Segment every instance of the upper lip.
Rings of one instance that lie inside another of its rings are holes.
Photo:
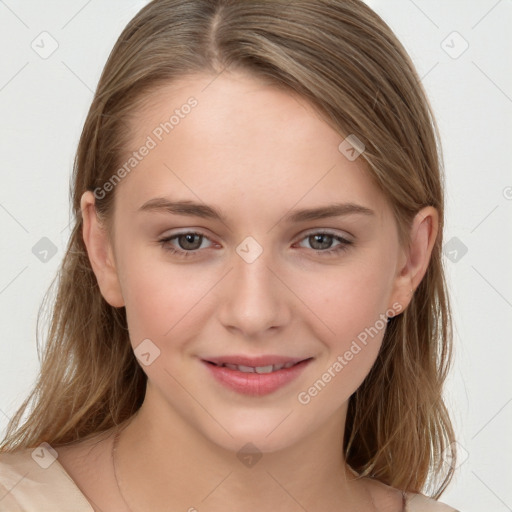
[[[264,355],[253,357],[242,355],[224,355],[226,356],[209,357],[203,358],[203,360],[218,365],[226,364],[247,366],[250,367],[261,367],[291,363],[296,364],[311,357],[297,357],[295,358],[287,356],[273,355]]]

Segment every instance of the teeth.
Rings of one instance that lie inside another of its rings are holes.
[[[266,374],[283,369],[291,368],[296,363],[290,362],[289,363],[272,365],[253,367],[249,366],[228,364],[218,365],[219,366],[224,366],[232,370],[240,371],[246,373],[251,373]]]
[[[238,370],[242,372],[249,373],[254,373],[257,368],[251,367],[250,366],[236,365]]]
[[[273,367],[272,365],[268,365],[268,366],[259,367],[255,367],[255,369],[256,373],[261,374],[271,373],[273,371]]]

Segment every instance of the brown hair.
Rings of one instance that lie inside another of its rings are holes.
[[[355,134],[365,145],[364,157],[368,170],[393,207],[403,243],[407,243],[407,234],[412,218],[423,206],[432,205],[439,212],[440,230],[427,271],[408,308],[389,322],[378,359],[363,384],[350,399],[345,435],[346,462],[355,470],[400,489],[439,496],[450,480],[454,467],[443,463],[443,453],[450,449],[455,436],[441,395],[451,355],[451,321],[442,264],[443,195],[439,135],[428,100],[409,56],[385,22],[360,0],[155,0],[142,9],[121,34],[106,63],[84,126],[76,155],[73,178],[73,206],[75,223],[59,275],[49,332],[36,385],[10,422],[0,452],[35,446],[45,441],[55,446],[91,437],[131,417],[143,403],[147,378],[137,361],[130,345],[124,308],[113,308],[102,297],[83,242],[80,199],[84,191],[99,188],[113,176],[128,142],[127,123],[132,120],[148,93],[183,76],[198,73],[217,75],[225,69],[240,70],[306,98],[339,134]],[[114,192],[96,200],[97,211],[106,221],[111,217]],[[33,401],[31,412],[23,423],[22,416]]]

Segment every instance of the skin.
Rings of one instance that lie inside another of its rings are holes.
[[[92,192],[82,196],[83,236],[102,295],[112,306],[126,308],[132,348],[149,338],[161,353],[149,366],[142,366],[149,378],[144,404],[121,434],[115,461],[123,495],[132,510],[227,510],[274,509],[284,511],[338,509],[400,511],[400,493],[368,479],[355,479],[343,461],[342,442],[348,399],[366,377],[376,358],[382,341],[383,329],[307,404],[298,402],[298,393],[308,390],[365,329],[375,325],[380,315],[393,308],[403,311],[426,270],[439,225],[436,210],[429,206],[418,212],[411,226],[409,247],[401,247],[391,207],[368,175],[362,156],[351,162],[337,148],[344,138],[334,131],[302,97],[271,87],[247,75],[225,72],[213,81],[211,76],[187,77],[154,93],[132,127],[133,151],[140,147],[160,122],[193,95],[199,104],[117,185],[112,238],[96,216]],[[214,381],[200,359],[229,354],[275,354],[314,359],[297,379],[268,396],[250,397],[233,392]],[[60,461],[97,509],[126,510],[112,478],[111,436],[98,437],[97,444],[85,443],[59,451]],[[224,221],[161,211],[139,211],[143,204],[156,197],[207,204],[222,213]],[[334,203],[354,203],[372,210],[371,214],[353,213],[335,217],[289,222],[285,217],[296,210],[321,207]],[[163,245],[160,239],[188,231],[201,232],[205,237],[186,259],[170,252],[166,247],[180,248],[178,238]],[[250,264],[235,250],[250,235],[264,251]],[[252,468],[242,464],[235,454],[249,441],[263,454]],[[325,250],[309,237],[324,230],[334,235]],[[340,243],[335,236],[350,240],[351,244]]]

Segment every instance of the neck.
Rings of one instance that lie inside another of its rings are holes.
[[[123,426],[117,442],[115,465],[121,495],[132,512],[143,510],[184,510],[191,511],[205,509],[212,512],[225,511],[227,502],[230,509],[250,510],[275,509],[282,511],[295,511],[301,508],[311,511],[333,508],[342,510],[357,503],[368,503],[370,498],[361,480],[356,480],[343,459],[342,436],[346,411],[340,411],[323,427],[321,432],[315,431],[299,443],[268,453],[262,453],[253,445],[247,445],[237,453],[217,446],[177,416],[168,421],[156,415],[156,409],[150,400],[146,400],[138,413]]]

